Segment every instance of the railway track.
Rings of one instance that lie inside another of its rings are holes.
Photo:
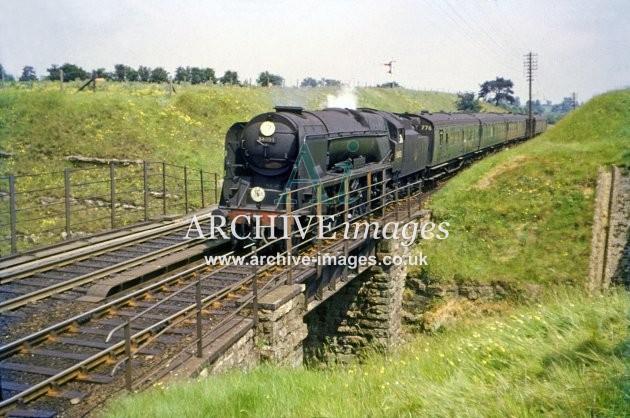
[[[207,344],[220,329],[230,329],[239,326],[248,329],[252,327],[251,315],[254,298],[287,281],[300,283],[317,273],[313,266],[270,267],[266,266],[207,266],[204,261],[192,267],[157,281],[143,284],[141,288],[109,301],[101,303],[96,307],[0,346],[0,374],[3,399],[0,403],[0,413],[32,414],[36,416],[52,416],[57,411],[67,410],[74,403],[72,415],[83,415],[81,405],[91,405],[119,390],[125,383],[129,389],[140,388],[166,375],[172,367],[173,359],[191,357],[203,350],[204,340]],[[341,254],[363,245],[363,237],[348,241],[341,237],[336,240],[326,240],[317,244],[294,249],[300,255],[314,255],[319,252]],[[411,199],[390,205],[388,216],[394,217],[393,206],[411,214]]]
[[[125,352],[124,333],[129,332],[128,341],[135,347],[148,341],[153,342],[153,347],[136,350],[137,354],[152,358],[166,352],[168,346],[185,343],[195,329],[187,322],[190,311],[196,307],[195,298],[206,304],[216,302],[205,315],[203,327],[211,326],[228,309],[236,307],[236,297],[246,289],[242,287],[247,280],[251,280],[251,274],[238,267],[210,269],[203,263],[176,274],[41,330],[0,346],[0,360],[1,386],[5,395],[0,404],[0,413],[10,406],[31,401],[43,395],[50,395],[50,399],[44,402],[45,409],[40,411],[55,411],[63,408],[64,399],[70,398],[79,402],[90,392],[90,384],[100,385],[113,382],[115,378],[113,359]],[[59,390],[59,386],[71,380],[76,381],[75,388]],[[129,328],[125,330],[116,327],[129,323]],[[162,331],[169,326],[168,332]]]
[[[75,300],[83,297],[87,301],[94,301],[109,295],[108,293],[121,289],[133,282],[133,273],[140,278],[160,269],[143,268],[141,267],[171,255],[171,264],[176,264],[177,259],[188,260],[200,255],[209,248],[194,241],[184,239],[190,221],[183,220],[166,225],[65,252],[59,252],[41,259],[15,264],[13,258],[0,265],[0,313],[14,310],[56,295],[56,300]],[[128,273],[126,277],[100,289],[94,287],[96,282],[113,277],[123,272]],[[202,215],[199,218],[201,223],[209,215]],[[91,291],[94,293],[91,297],[85,298]]]

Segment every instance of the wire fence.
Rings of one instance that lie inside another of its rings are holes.
[[[135,164],[123,164],[111,163],[90,168],[68,169],[61,171],[37,174],[0,176],[0,256],[17,253],[38,246],[50,244],[80,236],[114,229],[168,215],[184,214],[195,211],[217,202],[219,197],[219,181],[217,173],[208,172],[198,169],[159,162],[143,162]]]

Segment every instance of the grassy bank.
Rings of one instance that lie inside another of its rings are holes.
[[[428,203],[438,221],[450,222],[449,239],[423,242],[422,248],[428,259],[429,266],[425,273],[425,280],[445,282],[487,282],[499,280],[520,284],[530,282],[549,285],[561,283],[583,285],[586,278],[598,166],[622,165],[630,167],[630,91],[624,90],[597,97],[567,116],[545,134],[529,142],[489,157],[475,164],[449,181]],[[457,263],[452,263],[453,255],[457,258]]]
[[[328,370],[290,370],[263,366],[250,373],[235,372],[187,384],[176,384],[165,389],[160,385],[144,393],[117,400],[104,415],[108,417],[184,416],[189,417],[235,416],[287,417],[310,416],[346,417],[391,416],[621,416],[627,413],[630,393],[628,315],[630,299],[622,292],[603,297],[589,298],[576,291],[559,291],[541,304],[513,309],[506,306],[496,307],[494,315],[485,318],[471,313],[454,327],[435,337],[417,336],[396,355],[388,358],[374,356],[363,365],[355,365]]]
[[[28,174],[59,170],[70,165],[64,160],[67,155],[82,155],[91,157],[159,161],[202,168],[209,171],[223,172],[223,142],[226,131],[233,123],[246,120],[259,113],[272,110],[274,105],[291,105],[314,109],[325,107],[328,97],[339,93],[337,88],[252,88],[209,86],[176,86],[177,94],[169,95],[165,86],[132,84],[124,85],[115,83],[100,85],[96,92],[86,91],[78,93],[68,85],[64,93],[59,93],[57,83],[41,83],[29,88],[0,88],[0,150],[13,155],[8,159],[0,159],[0,173]],[[422,109],[454,111],[456,96],[451,94],[393,89],[362,88],[355,91],[359,106],[398,111],[418,111]]]
[[[0,158],[0,176],[8,173],[30,176],[18,178],[15,185],[18,195],[17,250],[58,241],[66,231],[66,221],[64,217],[64,168],[94,168],[93,164],[68,162],[65,157],[77,155],[103,159],[162,161],[191,168],[192,176],[201,177],[196,169],[204,169],[206,180],[214,178],[210,172],[223,176],[224,135],[233,123],[248,120],[254,115],[272,110],[275,105],[301,106],[311,110],[326,107],[329,98],[341,93],[338,88],[267,88],[176,85],[177,93],[169,94],[167,85],[105,83],[98,86],[97,91],[76,92],[78,85],[69,82],[62,94],[57,83],[43,82],[0,89],[0,151],[9,158]],[[73,202],[70,233],[88,233],[106,229],[109,222],[109,167],[100,165],[96,169],[72,174]],[[438,110],[455,110],[456,95],[393,89],[356,89],[353,93],[359,106],[401,111]],[[129,208],[118,212],[121,219],[116,221],[117,227],[144,220],[143,167],[118,165],[117,201]],[[184,213],[184,176],[181,168],[169,169],[166,187],[170,213]],[[9,201],[5,198],[0,205],[0,256],[9,252]],[[162,172],[158,168],[149,172],[150,192],[163,193]],[[199,180],[190,177],[192,194],[189,200],[193,210],[201,205]],[[162,214],[162,203],[159,197],[149,204],[149,217]],[[0,196],[9,190],[8,180],[0,178]],[[206,202],[215,192],[206,189]],[[105,200],[98,207],[88,201]],[[42,208],[44,202],[53,202]]]
[[[437,335],[417,335],[392,357],[372,356],[363,364],[320,370],[261,367],[249,373],[234,372],[192,383],[178,383],[166,388],[159,385],[148,392],[114,401],[104,415],[109,417],[136,416],[326,416],[345,417],[384,416],[626,416],[630,406],[630,297],[622,290],[595,297],[585,296],[584,288],[597,167],[613,163],[629,165],[630,91],[621,91],[596,98],[566,118],[544,136],[481,161],[449,182],[429,203],[438,220],[452,223],[448,240],[422,243],[430,265],[426,280],[469,283],[501,279],[519,287],[530,281],[542,285],[541,301],[517,305],[504,301],[496,303],[450,300],[447,311],[456,313],[457,321],[447,322]]]

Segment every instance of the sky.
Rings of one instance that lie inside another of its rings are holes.
[[[603,91],[630,86],[630,0],[587,1],[581,0],[276,0],[108,0],[3,0],[0,4],[0,62],[7,72],[19,77],[25,65],[32,65],[41,77],[52,64],[74,63],[88,70],[104,67],[111,71],[115,64],[161,66],[173,74],[177,66],[212,67],[220,77],[226,70],[236,70],[241,80],[255,80],[260,72],[266,70],[284,77],[287,85],[295,85],[306,77],[337,79],[354,87],[394,81],[408,88],[454,92],[479,90],[479,85],[498,76],[511,79],[523,104],[527,99],[527,83],[524,70],[524,55],[531,51],[537,55],[537,69],[534,74],[533,98],[558,102],[575,92],[580,103]],[[384,63],[394,60],[392,77]]]

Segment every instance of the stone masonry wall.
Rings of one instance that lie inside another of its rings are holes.
[[[402,298],[405,283],[406,265],[398,266],[374,266],[354,278],[333,296],[306,315],[305,320],[308,327],[308,335],[304,343],[306,360],[318,360],[326,363],[347,362],[372,350],[384,351],[397,345],[400,341]],[[377,256],[380,261],[386,255],[408,256],[408,248],[393,240],[383,240],[378,244]]]
[[[255,342],[255,334],[253,329],[251,329],[223,354],[207,368],[207,371],[199,375],[203,376],[205,374],[219,374],[234,368],[238,368],[242,370],[249,370],[259,363],[260,356],[256,349]]]
[[[271,362],[275,364],[297,367],[303,364],[303,341],[307,333],[307,327],[303,320],[305,307],[304,285],[289,285],[279,287],[266,294],[259,299],[259,321],[256,329],[250,329],[224,352],[209,364],[207,360],[195,360],[199,365],[192,365],[187,375],[194,376],[206,377],[210,374],[217,374],[236,368],[248,370],[262,362]]]
[[[298,366],[303,363],[303,342],[307,334],[307,327],[303,320],[305,308],[305,285],[286,285],[278,288],[260,298],[259,306],[258,343],[261,361],[266,361],[281,365]]]

